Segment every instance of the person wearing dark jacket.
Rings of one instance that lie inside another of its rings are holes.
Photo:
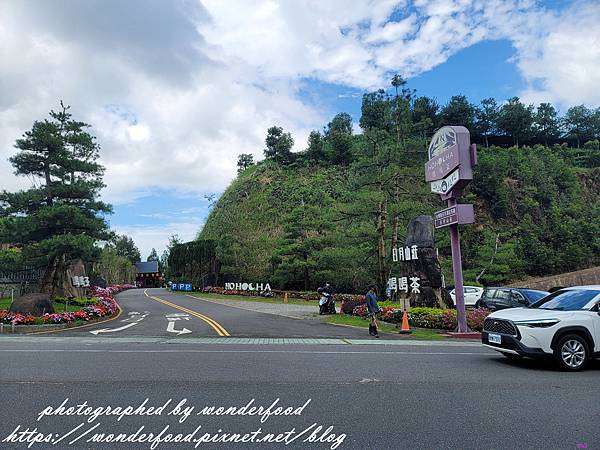
[[[371,284],[368,291],[366,295],[366,303],[369,316],[371,320],[369,327],[369,334],[378,338],[379,338],[378,330],[377,315],[380,311],[380,309],[377,301],[376,286]]]

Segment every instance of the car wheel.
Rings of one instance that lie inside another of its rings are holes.
[[[570,371],[575,371],[582,370],[587,364],[589,360],[589,351],[587,343],[581,336],[572,334],[573,335],[566,335],[559,339],[554,355],[557,362],[562,369]]]

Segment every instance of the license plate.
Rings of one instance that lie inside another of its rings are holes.
[[[497,334],[489,333],[488,336],[488,340],[490,343],[501,344],[501,335]]]

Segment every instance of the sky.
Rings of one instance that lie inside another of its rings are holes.
[[[320,130],[336,113],[347,112],[358,122],[362,93],[388,87],[392,74],[399,73],[418,94],[433,97],[442,105],[454,94],[465,94],[473,103],[490,96],[502,101],[516,95],[527,103],[552,102],[562,111],[573,105],[600,106],[600,0],[352,0],[253,0],[59,0],[3,0],[0,4],[0,189],[28,189],[30,180],[14,176],[8,158],[15,152],[14,141],[62,101],[70,105],[74,118],[89,123],[101,147],[101,162],[107,167],[102,198],[114,205],[114,214],[107,218],[114,230],[132,236],[145,258],[154,246],[160,254],[174,233],[185,241],[195,238],[209,212],[211,195],[219,196],[235,177],[238,154],[251,153],[260,161],[267,128],[277,124],[293,134],[296,151],[304,149],[310,129]]]

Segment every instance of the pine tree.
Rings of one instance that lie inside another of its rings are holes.
[[[99,250],[94,244],[99,240],[108,240],[110,236],[107,224],[103,216],[111,212],[111,206],[98,200],[99,192],[104,186],[102,180],[104,168],[97,162],[100,148],[95,139],[87,130],[91,125],[73,120],[68,107],[61,102],[60,112],[50,111],[50,120],[35,121],[31,130],[27,131],[15,144],[18,152],[9,159],[15,169],[15,174],[29,177],[34,185],[29,189],[11,193],[4,191],[0,194],[0,214],[8,219],[2,240],[22,244],[24,257],[47,267],[41,283],[41,292],[62,296],[66,270],[71,261],[80,258],[87,262],[99,257]]]

